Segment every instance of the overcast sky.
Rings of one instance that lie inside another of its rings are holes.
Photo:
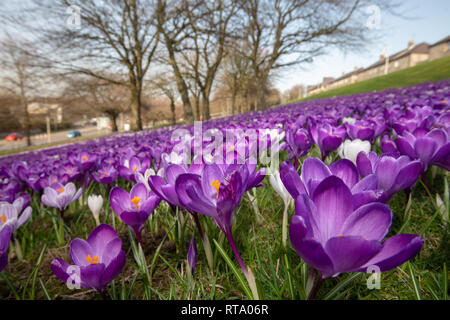
[[[402,6],[401,13],[414,19],[405,19],[380,13],[381,23],[381,29],[383,36],[379,43],[368,48],[366,52],[355,54],[348,53],[347,56],[337,50],[326,55],[316,58],[312,64],[303,67],[303,69],[297,68],[288,73],[286,73],[274,84],[279,90],[284,91],[290,88],[296,84],[301,84],[310,85],[320,83],[323,77],[337,77],[341,76],[343,72],[347,73],[353,70],[355,66],[360,67],[367,67],[378,60],[382,51],[387,44],[388,48],[387,53],[390,55],[406,48],[409,40],[413,40],[417,44],[421,42],[434,43],[450,35],[450,0],[406,0]]]

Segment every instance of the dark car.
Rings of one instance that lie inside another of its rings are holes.
[[[70,132],[66,135],[68,138],[72,138],[81,136],[81,132],[74,130],[76,131],[72,131]]]

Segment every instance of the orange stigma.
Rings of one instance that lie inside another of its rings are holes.
[[[84,162],[87,160],[87,156],[84,156],[81,158],[83,163]]]
[[[71,173],[71,170],[67,170],[66,173],[69,174]]]
[[[134,171],[138,171],[136,170],[138,169],[136,165],[135,168],[134,166],[132,170]]]
[[[6,217],[7,216],[4,215],[0,216],[0,219],[4,225],[6,222]]]
[[[338,237],[342,237],[343,235],[342,234],[338,234]]]
[[[138,206],[138,205],[141,200],[141,198],[137,197],[135,197],[130,200],[134,205],[135,207],[135,209],[139,209]]]
[[[86,258],[86,261],[90,264],[99,264],[100,262],[98,261],[99,257],[97,256],[93,256],[92,258],[89,254]]]
[[[64,192],[64,188],[62,187],[63,188],[59,188],[56,190],[60,193]]]
[[[211,186],[212,186],[216,189],[217,193],[216,199],[217,197],[218,199],[219,194],[220,182],[218,180],[214,180],[211,184]]]

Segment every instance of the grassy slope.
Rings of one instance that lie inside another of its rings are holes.
[[[428,62],[409,68],[386,75],[366,80],[353,84],[316,94],[309,97],[291,102],[295,102],[305,100],[317,99],[345,95],[349,95],[359,93],[385,90],[389,88],[395,88],[414,85],[428,81],[437,81],[446,78],[450,78],[450,56],[449,56],[429,62]]]

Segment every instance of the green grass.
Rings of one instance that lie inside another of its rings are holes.
[[[449,56],[432,61],[423,63],[419,65],[398,71],[385,75],[338,88],[316,94],[306,98],[288,102],[291,103],[306,100],[326,98],[338,96],[355,94],[360,93],[385,90],[391,88],[396,88],[414,85],[429,81],[436,81],[447,78],[450,78],[450,56]]]

